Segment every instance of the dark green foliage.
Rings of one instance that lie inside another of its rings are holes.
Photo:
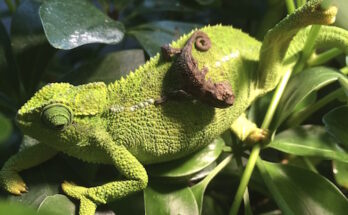
[[[239,28],[260,40],[270,28],[286,15],[287,8],[283,0],[262,1],[216,0],[167,1],[163,0],[98,0],[94,1],[84,0],[9,0],[1,12],[0,35],[0,156],[0,165],[21,146],[35,144],[35,140],[22,136],[13,122],[17,109],[42,86],[51,82],[65,82],[80,84],[96,81],[112,82],[126,75],[160,50],[160,46],[178,38],[182,34],[205,25],[221,23]],[[345,214],[348,210],[347,190],[348,186],[348,119],[346,65],[345,59],[341,56],[325,59],[327,63],[318,67],[305,68],[292,76],[282,97],[271,125],[271,131],[275,132],[274,140],[260,153],[263,161],[259,159],[248,186],[249,197],[244,196],[244,206],[240,208],[239,214],[256,214],[276,212],[280,209],[290,214]],[[119,214],[212,214],[228,214],[244,168],[249,156],[250,149],[242,144],[228,131],[206,148],[189,157],[171,163],[147,166],[151,182],[145,191],[112,203],[100,209],[104,212],[111,210]],[[29,192],[19,197],[13,196],[1,191],[0,213],[11,214],[70,214],[77,212],[76,203],[61,194],[60,184],[65,180],[72,181],[85,186],[93,186],[120,177],[115,169],[109,166],[87,164],[64,155],[60,155],[50,161],[21,173],[29,188]],[[256,102],[248,113],[256,122],[262,119],[271,98],[267,95]],[[343,0],[338,0],[340,11],[337,22],[345,28],[348,9]]]

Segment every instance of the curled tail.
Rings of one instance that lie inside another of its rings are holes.
[[[268,31],[264,39],[260,52],[260,63],[258,69],[258,79],[259,81],[258,86],[266,92],[273,89],[278,83],[280,78],[284,73],[286,71],[283,65],[283,61],[286,55],[290,43],[295,35],[303,28],[309,25],[316,24],[326,25],[331,24],[335,21],[335,17],[337,12],[337,8],[332,6],[327,9],[323,9],[321,6],[322,0],[313,0],[299,8],[293,13],[289,15],[279,23],[275,27]]]

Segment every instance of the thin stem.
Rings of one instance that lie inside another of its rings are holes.
[[[290,14],[294,12],[295,10],[295,5],[293,0],[286,0],[286,5],[288,12],[288,14]]]
[[[6,3],[8,8],[11,13],[14,13],[16,8],[12,1],[13,0],[5,0],[5,4]]]
[[[289,119],[286,124],[290,127],[294,127],[301,124],[301,123],[314,113],[329,103],[343,95],[344,91],[340,88],[328,94],[321,99],[319,100],[315,103],[311,105],[310,105],[303,110],[292,115]]]
[[[343,51],[337,48],[333,48],[331,49],[326,51],[320,54],[315,56],[315,57],[309,59],[307,63],[308,66],[315,66],[323,64],[338,56],[343,53]]]
[[[294,69],[294,72],[295,74],[303,70],[305,66],[307,61],[313,52],[315,43],[315,40],[320,30],[321,26],[319,25],[313,25],[311,28],[311,29],[305,43],[302,54],[299,60]]]
[[[232,215],[237,215],[241,201],[243,197],[244,193],[249,181],[254,168],[255,164],[260,152],[261,148],[260,144],[258,144],[254,146],[252,150],[247,164],[242,176],[241,182],[240,183],[236,194],[234,200],[229,214]]]
[[[268,129],[269,126],[271,122],[280,99],[286,86],[289,79],[292,73],[291,69],[290,71],[289,69],[284,75],[281,80],[276,89],[275,93],[272,98],[271,102],[266,114],[263,122],[261,126],[262,129]]]
[[[247,215],[251,215],[253,214],[252,211],[250,203],[249,192],[248,193],[248,189],[247,187],[244,193],[244,197],[243,195],[244,202],[245,214]]]

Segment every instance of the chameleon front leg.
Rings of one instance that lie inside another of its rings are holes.
[[[245,114],[243,114],[236,120],[235,120],[231,126],[232,131],[234,132],[241,141],[251,144],[264,141],[265,140],[269,138],[269,132],[266,130],[258,128],[257,125],[246,118]]]
[[[148,177],[145,169],[139,161],[122,145],[115,143],[107,132],[99,129],[91,137],[90,141],[97,146],[98,149],[103,151],[110,160],[110,161],[126,179],[121,181],[116,181],[104,184],[104,185],[88,188],[75,185],[71,183],[65,182],[62,185],[63,191],[68,195],[81,201],[80,210],[80,215],[94,215],[97,204],[103,204],[126,196],[132,193],[143,190],[147,185],[148,181]]]
[[[0,186],[9,192],[16,195],[20,195],[24,192],[27,192],[27,187],[23,180],[18,173],[23,170],[33,167],[48,160],[57,154],[57,151],[44,144],[40,143],[29,147],[25,148],[14,155],[8,159],[2,168],[0,172]]]

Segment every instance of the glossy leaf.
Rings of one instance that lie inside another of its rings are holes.
[[[47,196],[42,202],[37,210],[39,214],[43,213],[48,212],[53,215],[75,215],[75,206],[65,195],[57,194],[52,196]]]
[[[200,27],[202,25],[191,23],[187,23],[172,21],[155,21],[157,22],[152,22],[137,26],[129,30],[127,33],[134,36],[139,42],[145,50],[151,57],[160,51],[160,47],[165,44],[168,44],[174,40],[178,39],[182,34],[187,33],[196,28]]]
[[[337,184],[345,188],[346,189],[348,189],[348,164],[343,162],[337,161],[333,161],[333,171],[335,180]]]
[[[304,169],[288,165],[284,165],[266,162],[267,161],[262,161],[265,168],[277,190],[285,201],[286,204],[293,214],[309,215],[320,214],[345,214],[348,210],[348,199],[341,193],[337,187],[328,180],[320,175]]]
[[[163,185],[164,184],[156,183],[157,184],[152,183],[144,190],[145,212],[147,214],[159,214],[163,215],[182,214],[199,215],[198,207],[194,196],[190,188],[185,186],[180,186],[171,184],[167,184]]]
[[[129,72],[135,69],[139,66],[145,63],[144,51],[136,49],[138,50],[127,50],[111,53],[103,57],[97,58],[82,65],[77,69],[67,74],[61,81],[64,82],[68,82],[76,85],[91,82],[102,81],[106,83],[114,82],[114,81],[126,76]]]
[[[149,175],[158,177],[175,178],[187,177],[192,175],[198,172],[208,166],[218,158],[221,153],[224,146],[224,141],[220,138],[215,140],[210,144],[204,148],[199,151],[181,159],[159,164],[150,165],[146,168]]]
[[[26,95],[25,94],[22,103],[35,92],[47,65],[49,60],[55,52],[55,49],[50,46],[44,34],[38,11],[43,0],[26,0],[21,3],[13,16],[11,26],[11,43],[18,67],[21,80],[23,84]]]
[[[348,135],[347,131],[348,125],[348,106],[343,106],[336,108],[324,115],[323,120],[323,122],[328,132],[334,136],[336,140],[340,142],[342,144],[347,148],[348,148]]]
[[[232,160],[232,155],[231,155],[227,157],[214,168],[202,181],[192,187],[191,188],[192,191],[195,197],[200,213],[202,212],[203,202],[204,193],[207,187],[213,178]]]
[[[274,139],[268,146],[275,149],[291,154],[302,156],[312,156],[319,157],[327,159],[339,160],[343,162],[348,162],[348,153],[338,146],[333,139],[326,131],[323,127],[319,126],[315,126],[307,125],[308,126],[303,126],[286,130],[278,134]]]
[[[4,201],[0,201],[0,212],[5,215],[5,214],[12,215],[37,215],[37,214],[34,209],[31,208],[22,204],[18,203]],[[45,215],[50,215],[46,213]],[[43,213],[42,215],[44,215]]]
[[[5,117],[0,113],[0,144],[7,139],[8,139],[12,131],[12,125],[10,121],[10,120]]]
[[[90,1],[82,0],[49,0],[44,2],[40,8],[40,17],[47,37],[51,45],[59,49],[71,49],[85,44],[94,43],[99,43],[114,44],[118,43],[123,39],[124,33],[124,28],[121,23],[113,20],[96,8]]]
[[[297,104],[298,104],[309,95],[313,92],[335,81],[339,78],[344,76],[335,70],[329,68],[323,67],[315,67],[306,70],[293,76],[289,81],[281,99],[280,99],[278,107],[272,121],[271,130],[276,129],[293,111]]]

